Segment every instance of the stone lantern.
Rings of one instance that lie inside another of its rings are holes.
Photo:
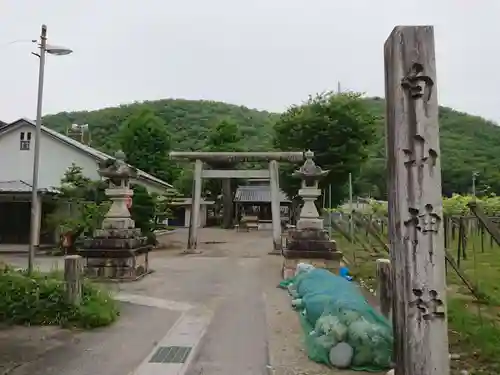
[[[83,249],[79,250],[80,254],[86,259],[85,269],[87,276],[118,280],[136,280],[151,272],[149,265],[148,253],[152,250],[152,246],[147,244],[147,238],[142,235],[140,228],[135,228],[135,223],[131,216],[128,205],[134,192],[130,187],[130,179],[136,177],[137,173],[136,169],[128,165],[125,161],[125,155],[122,151],[118,151],[113,159],[106,160],[99,164],[98,174],[108,181],[109,186],[105,191],[106,196],[111,200],[111,205],[102,223],[101,229],[95,230],[93,236],[85,239]]]
[[[292,176],[300,178],[303,182],[298,194],[303,199],[304,203],[300,213],[299,219],[297,223],[297,229],[312,229],[321,230],[324,228],[323,221],[319,216],[315,203],[316,199],[321,195],[321,190],[318,188],[319,180],[329,173],[328,169],[324,171],[321,167],[317,166],[313,160],[314,153],[310,150],[305,153],[306,160],[298,170],[294,172]]]
[[[127,205],[128,200],[133,196],[133,191],[130,187],[130,178],[136,177],[136,169],[129,166],[125,161],[125,155],[121,150],[115,153],[115,160],[110,162],[105,162],[101,164],[98,172],[101,177],[107,179],[109,186],[105,191],[106,196],[109,197],[112,203],[108,212],[105,216],[102,226],[102,230],[111,229],[131,229],[135,228],[135,224],[131,217],[129,209]]]
[[[318,187],[319,181],[330,171],[324,170],[313,162],[314,153],[310,150],[305,153],[306,159],[304,163],[292,176],[302,179],[302,184],[298,194],[304,201],[297,224],[296,229],[291,229],[288,233],[285,249],[281,252],[284,258],[282,273],[284,278],[292,277],[295,272],[295,269],[298,263],[309,263],[316,267],[324,268],[336,272],[339,268],[342,255],[337,249],[335,241],[330,239],[327,231],[324,230],[323,220],[319,215],[315,202],[322,192]]]

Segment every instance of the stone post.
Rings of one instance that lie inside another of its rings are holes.
[[[198,159],[195,162],[194,174],[193,179],[193,187],[192,206],[190,220],[189,236],[187,250],[195,250],[197,247],[197,239],[198,231],[200,220],[200,207],[201,203],[202,183],[202,174],[203,164],[202,160]]]
[[[83,258],[78,255],[70,255],[64,257],[64,275],[65,285],[66,299],[68,303],[75,305],[79,305],[81,301],[82,294],[83,266]]]
[[[281,254],[282,243],[281,238],[281,220],[280,203],[279,184],[279,177],[278,162],[275,160],[270,160],[269,163],[270,181],[271,201],[272,221],[273,243],[273,251],[271,251],[271,254]]]
[[[393,317],[396,371],[396,375],[450,375],[449,363],[446,306],[445,254],[443,236],[439,134],[434,37],[433,26],[398,26],[392,32],[384,45],[385,65],[387,138],[389,226],[389,236],[391,253],[393,297]]]
[[[391,265],[389,259],[376,259],[376,270],[377,292],[377,296],[379,301],[381,314],[382,313],[387,319],[391,319],[392,299],[391,276]]]

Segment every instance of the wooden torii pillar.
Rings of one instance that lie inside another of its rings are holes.
[[[174,151],[170,153],[170,157],[175,160],[185,160],[194,161],[195,165],[193,180],[193,188],[192,207],[190,221],[188,245],[187,251],[197,249],[198,230],[198,226],[200,215],[200,209],[202,186],[202,178],[215,178],[219,179],[236,178],[242,179],[257,178],[269,178],[270,182],[273,238],[273,249],[272,253],[281,253],[281,224],[279,188],[279,161],[294,162],[300,162],[304,160],[304,152],[176,152]],[[269,168],[260,170],[229,170],[203,169],[203,162],[211,163],[215,161],[269,161]]]
[[[438,112],[434,34],[433,26],[398,26],[392,32],[384,45],[387,136],[389,238],[390,244],[393,303],[393,320],[395,347],[395,375],[450,375],[447,328],[445,258],[443,223]]]

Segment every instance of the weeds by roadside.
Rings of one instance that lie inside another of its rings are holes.
[[[39,272],[29,275],[24,271],[19,271],[6,267],[0,270],[0,321],[12,324],[39,325],[54,325],[69,326],[89,329],[108,325],[114,322],[119,315],[118,305],[111,297],[108,291],[102,289],[89,281],[84,281],[81,305],[76,306],[67,302],[65,296],[65,284],[60,272],[43,273]]]

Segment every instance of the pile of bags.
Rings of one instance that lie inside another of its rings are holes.
[[[393,338],[391,326],[388,321],[371,307],[362,294],[357,285],[324,269],[316,269],[312,266],[298,265],[295,277],[279,285],[287,287],[292,297],[292,306],[300,311],[301,321],[306,334],[306,345],[309,357],[313,360],[340,368],[351,368],[355,370],[372,371],[383,371],[391,367]]]

